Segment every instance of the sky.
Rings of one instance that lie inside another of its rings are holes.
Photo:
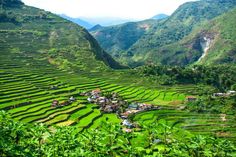
[[[43,9],[50,12],[58,14],[65,14],[71,17],[75,18],[79,17],[94,18],[109,17],[113,17],[127,19],[132,19],[141,20],[150,18],[157,14],[164,13],[168,15],[172,13],[177,9],[179,5],[189,1],[194,1],[192,0],[21,0],[27,5],[28,5]]]

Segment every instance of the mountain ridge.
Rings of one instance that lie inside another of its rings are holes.
[[[26,55],[32,56],[36,59],[42,59],[54,64],[60,68],[65,69],[84,70],[88,71],[93,70],[104,70],[109,69],[107,66],[114,68],[122,68],[119,63],[118,63],[100,47],[96,40],[90,35],[86,29],[56,15],[37,8],[24,5],[20,0],[14,0],[8,1],[4,0],[1,4],[4,8],[0,14],[0,29],[1,55],[17,55],[21,56]]]
[[[170,16],[166,14],[158,14],[154,16],[150,19],[152,19],[159,20],[164,19]]]
[[[236,37],[235,39],[236,31],[233,27],[236,23],[236,8],[224,14],[217,17],[197,28],[190,34],[178,42],[167,46],[160,49],[159,52],[161,54],[168,54],[164,59],[165,64],[180,64],[186,62],[185,64],[204,64],[208,65],[215,64],[223,64],[227,63],[234,64],[236,63],[236,56],[234,52],[236,51]],[[159,57],[152,55],[149,57],[157,59]],[[179,56],[184,55],[184,58]]]
[[[187,2],[180,6],[172,15],[167,18],[153,24],[150,29],[135,39],[135,43],[130,44],[128,49],[118,49],[119,53],[118,51],[112,47],[120,47],[119,44],[121,42],[126,45],[130,40],[128,36],[126,40],[125,40],[119,36],[113,34],[118,34],[112,32],[110,28],[103,28],[103,32],[109,32],[104,35],[100,34],[97,37],[96,32],[92,32],[92,34],[98,41],[101,46],[110,54],[117,60],[130,66],[134,66],[141,65],[152,62],[164,64],[168,62],[161,60],[165,58],[165,54],[163,56],[159,54],[159,50],[166,46],[177,42],[181,40],[185,37],[189,35],[194,29],[211,20],[227,12],[232,9],[236,6],[236,1],[232,0],[200,0],[202,1]],[[183,63],[185,64],[180,63],[180,65],[185,65],[193,62],[192,61],[188,61]],[[153,56],[157,56],[158,60],[152,60]],[[111,36],[112,38],[108,40],[104,37]],[[135,34],[135,28],[132,33]],[[116,40],[116,43],[111,43]],[[124,29],[124,32],[128,31]],[[122,32],[119,33],[122,34]]]
[[[60,14],[59,16],[61,16],[61,17],[66,19],[79,25],[87,29],[89,29],[93,27],[95,25],[90,24],[90,23],[79,18],[73,18],[68,16],[64,14]]]

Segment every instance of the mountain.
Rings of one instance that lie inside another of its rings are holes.
[[[101,25],[98,24],[94,26],[87,31],[91,31],[90,32],[99,30],[103,28]]]
[[[122,63],[127,63],[131,66],[141,65],[143,64],[152,62],[165,64],[169,63],[164,61],[163,60],[167,54],[160,53],[160,50],[168,45],[173,44],[181,40],[188,35],[196,28],[218,16],[219,16],[225,13],[236,6],[236,0],[199,0],[201,1],[188,2],[180,6],[172,15],[153,24],[148,30],[141,34],[137,33],[135,29],[131,31],[134,35],[138,34],[134,41],[132,37],[126,36],[126,40],[115,34],[125,34],[129,30],[124,29],[120,29],[115,31],[106,31],[106,33],[98,33],[99,35],[92,33],[99,43],[107,52],[120,61],[125,61]],[[124,45],[129,45],[124,48],[120,49],[120,42]],[[179,63],[181,65],[191,63],[192,61],[189,62]],[[122,54],[128,54],[121,56],[119,51],[123,51]],[[108,36],[109,41],[103,39],[107,39]],[[132,45],[130,45],[130,41],[132,41]]]
[[[190,34],[180,41],[176,43],[163,47],[158,51],[158,55],[153,54],[149,57],[158,62],[165,64],[176,65],[176,64],[180,65],[193,64],[191,63],[200,64],[213,64],[236,63],[236,28],[235,30],[236,22],[236,9],[234,9],[202,25],[197,28]]]
[[[158,14],[154,16],[150,19],[152,19],[159,20],[164,19],[168,17],[169,17],[169,15],[163,14]]]
[[[195,28],[208,21],[228,11],[236,6],[236,0],[200,0],[202,1],[188,2],[180,6],[171,16],[161,23],[155,26],[153,30],[151,30],[135,43],[128,51],[129,51],[135,55],[131,59],[137,62],[141,62],[141,63],[153,61],[156,63],[162,63],[160,62],[156,62],[157,60],[153,60],[152,56],[158,56],[158,59],[160,61],[163,56],[158,53],[161,47],[177,42],[182,39],[186,36],[190,34]]]
[[[93,25],[97,25],[98,24],[104,26],[110,26],[122,24],[127,22],[136,21],[133,19],[122,18],[114,17],[82,17],[80,18],[88,22]]]
[[[1,9],[0,14],[0,54],[2,59],[5,55],[14,57],[29,56],[37,60],[47,60],[49,63],[54,64],[60,68],[67,69],[84,70],[89,71],[94,70],[109,69],[107,66],[114,68],[120,68],[121,66],[116,62],[102,49],[94,38],[82,27],[49,12],[32,7],[27,6],[18,0],[2,0],[0,3],[3,9]]]
[[[135,43],[147,32],[151,29],[151,27],[157,23],[157,21],[155,20],[144,20],[146,21],[135,22],[131,22],[119,25],[112,26],[108,27],[102,27],[96,26],[98,27],[89,30],[92,35],[97,39],[101,46],[102,47],[108,52],[116,59],[121,62],[126,63],[128,62],[128,60],[124,60],[129,56],[130,56],[134,55],[126,52],[134,43]]]
[[[60,14],[62,15],[58,15],[61,16],[63,18],[64,18],[81,26],[87,29],[89,29],[93,27],[93,25],[79,18],[73,18],[63,14]]]

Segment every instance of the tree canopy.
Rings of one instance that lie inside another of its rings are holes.
[[[24,3],[20,0],[1,0],[0,3],[1,7],[15,7],[23,4]]]

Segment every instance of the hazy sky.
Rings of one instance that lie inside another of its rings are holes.
[[[115,17],[131,19],[146,19],[160,13],[164,13],[169,15],[182,4],[189,1],[194,1],[192,0],[22,0],[25,4],[36,7],[59,14],[65,14],[72,17]]]

